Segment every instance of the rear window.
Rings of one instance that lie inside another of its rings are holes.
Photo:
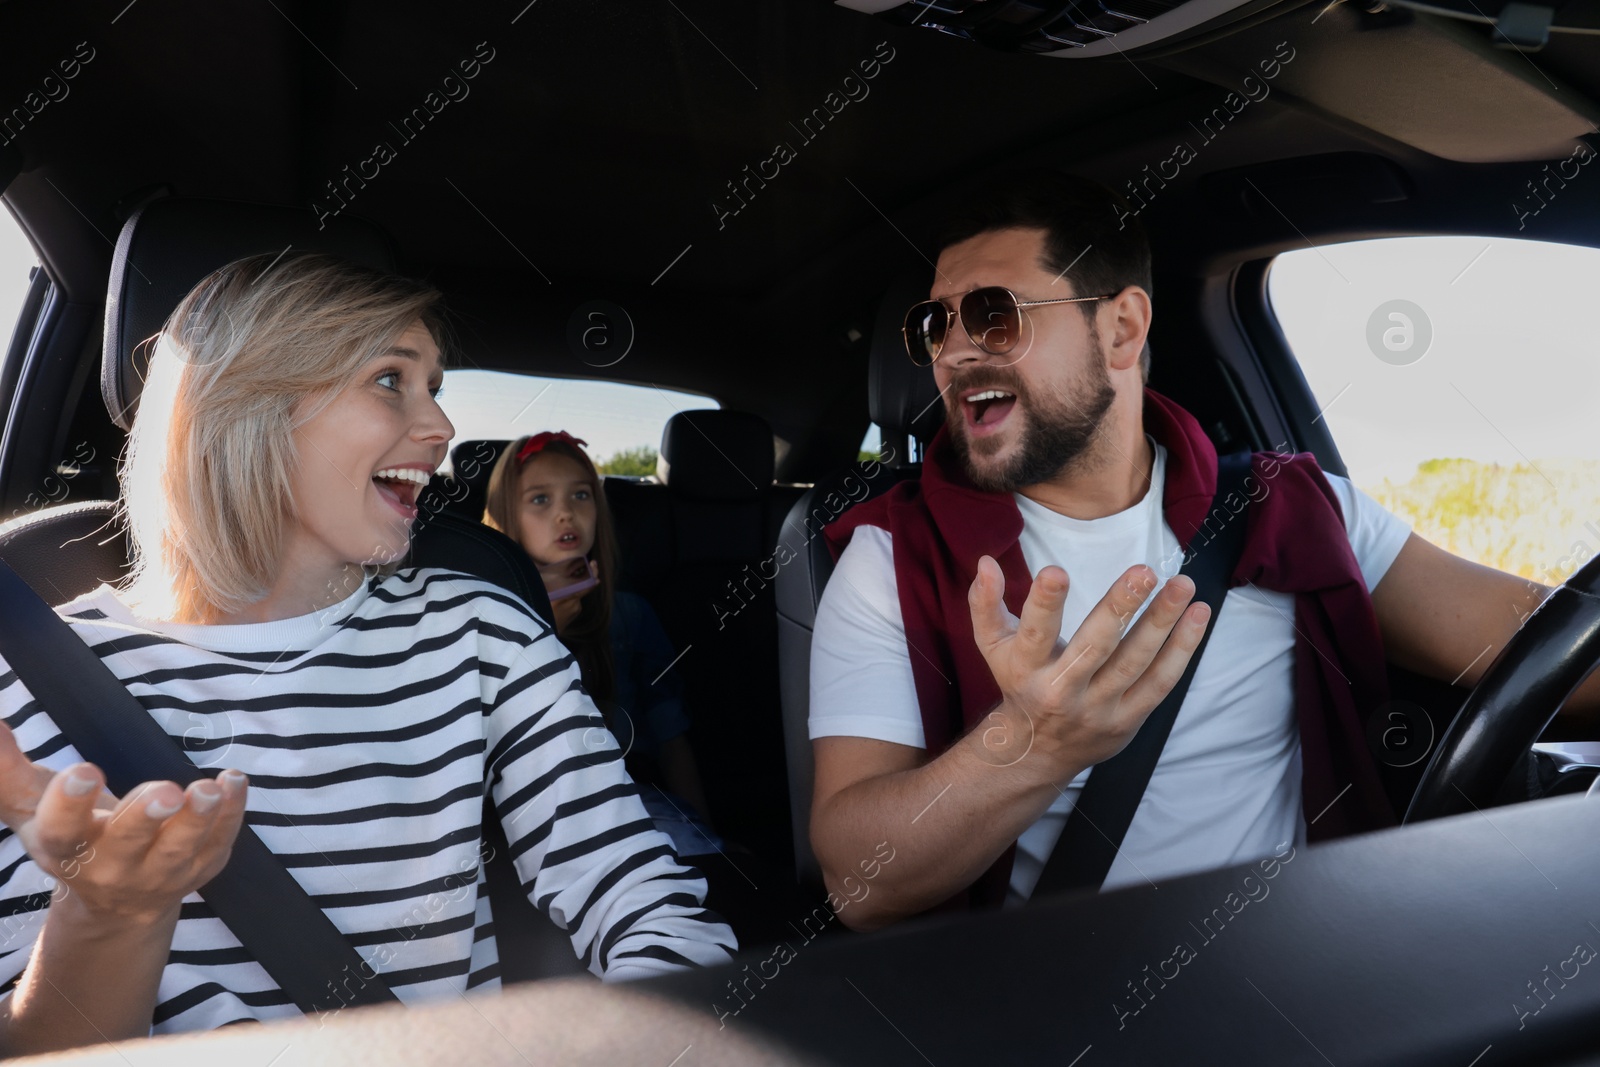
[[[450,447],[469,440],[507,440],[546,430],[564,430],[587,442],[587,450],[603,473],[640,476],[653,474],[662,431],[672,415],[680,411],[720,407],[713,398],[681,391],[590,379],[542,377],[476,369],[446,370],[440,404],[457,431]]]

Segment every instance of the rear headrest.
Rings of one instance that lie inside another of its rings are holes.
[[[511,442],[507,440],[468,440],[456,445],[450,452],[452,476],[456,481],[478,490],[486,490],[491,474],[503,451]]]
[[[882,298],[873,331],[869,361],[868,401],[871,420],[884,430],[894,434],[908,434],[925,443],[931,440],[944,420],[945,410],[930,366],[916,366],[909,358],[904,344],[902,328],[907,310],[913,305],[928,298],[929,289],[926,280],[905,278],[894,283]]]
[[[774,448],[772,431],[766,420],[748,412],[708,409],[680,412],[672,416],[664,428],[657,466],[658,476],[672,493],[691,499],[730,501],[755,499],[771,488],[774,475]]]
[[[364,265],[393,272],[397,260],[385,233],[369,222],[345,215],[324,219],[320,229],[317,215],[309,209],[192,198],[163,198],[140,206],[122,227],[112,262],[105,315],[101,385],[103,398],[114,421],[125,430],[131,427],[151,350],[140,343],[157,333],[180,301],[206,274],[236,259],[263,252],[316,251],[332,253]]]

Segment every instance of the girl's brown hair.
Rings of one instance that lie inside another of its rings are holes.
[[[593,484],[596,510],[595,538],[590,557],[598,568],[599,586],[582,597],[580,613],[568,626],[561,639],[577,657],[586,690],[603,709],[614,700],[616,690],[613,651],[609,633],[619,553],[612,517],[604,491],[602,477],[583,448],[558,440],[547,441],[540,454],[554,453],[574,459],[586,472]],[[521,542],[519,486],[522,465],[515,458],[530,437],[524,435],[505,447],[489,478],[483,523]]]

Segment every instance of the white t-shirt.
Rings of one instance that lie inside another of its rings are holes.
[[[1294,596],[1249,585],[1230,589],[1173,728],[1103,887],[1109,889],[1257,859],[1286,842],[1304,842],[1300,750],[1293,691]],[[855,736],[926,748],[896,585],[890,533],[878,526],[858,527],[829,580],[817,612],[811,655],[809,736]],[[1092,520],[1075,520],[1017,494],[1024,525],[1019,543],[1031,574],[1052,563],[1068,571],[1069,585],[1061,634],[1069,638],[1124,571],[1140,562],[1152,566],[1161,585],[1181,566],[1181,548],[1162,511],[1166,450],[1152,439],[1155,455],[1151,483],[1143,499],[1120,513]],[[1409,526],[1340,476],[1326,474],[1342,509],[1352,547],[1369,590],[1377,585],[1410,534]],[[1020,837],[1006,904],[1013,907],[1027,900],[1089,774],[1086,769],[1064,788],[1059,799]]]

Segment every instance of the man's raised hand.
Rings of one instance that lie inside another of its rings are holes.
[[[180,900],[222,871],[244,818],[246,778],[236,771],[226,771],[216,780],[199,780],[184,789],[169,781],[141,784],[120,801],[105,790],[102,774],[92,764],[80,763],[55,773],[26,759],[9,729],[0,723],[0,819],[15,832],[40,869],[67,887],[58,900],[71,900],[70,909],[91,922],[151,922],[176,913]]]
[[[1033,763],[1056,784],[1064,784],[1080,771],[1120,753],[1150,713],[1177,683],[1205,632],[1211,610],[1204,604],[1192,604],[1193,582],[1181,574],[1170,581],[1125,636],[1122,628],[1157,586],[1153,569],[1139,564],[1124,573],[1065,643],[1059,638],[1069,579],[1060,567],[1046,566],[1037,575],[1018,619],[1003,603],[1004,578],[997,562],[984,555],[968,594],[975,639],[1002,693],[1002,702],[980,726],[987,760],[1009,766],[1031,754],[1040,757]]]

